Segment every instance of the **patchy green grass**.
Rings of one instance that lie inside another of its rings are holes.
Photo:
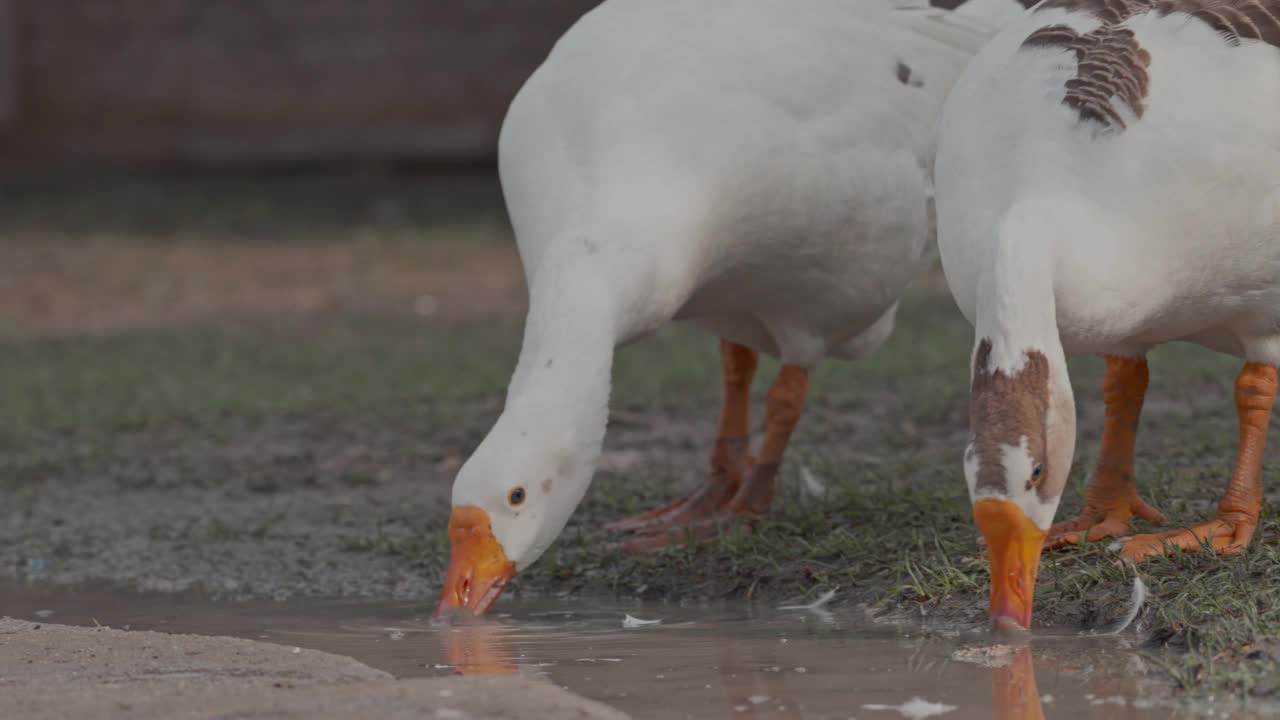
[[[367,408],[381,402],[468,397],[497,393],[510,373],[514,351],[511,337],[454,330],[445,337],[407,322],[361,327],[352,322],[346,327],[331,327],[320,333],[234,329],[164,330],[89,337],[0,340],[0,374],[7,388],[0,406],[0,435],[28,439],[44,431],[134,425],[224,415],[264,415],[303,412],[321,407]]]
[[[457,400],[501,394],[516,360],[519,326],[501,319],[486,327],[431,324],[405,319],[339,317],[295,325],[203,327],[50,338],[0,337],[0,376],[6,380],[5,400],[0,405],[0,435],[26,437],[49,430],[104,427],[226,414],[300,413],[318,407],[366,408],[389,401]],[[963,397],[965,370],[953,361],[963,356],[966,339],[949,328],[941,334],[922,324],[907,323],[886,351],[858,365],[827,363],[814,375],[813,394],[853,404],[871,388],[872,396],[914,377],[924,413]],[[715,341],[685,329],[670,328],[643,342],[622,348],[615,362],[614,404],[646,408],[715,401],[720,385],[720,368]],[[763,362],[755,393],[762,398],[777,362]]]
[[[24,436],[53,429],[86,428],[224,414],[288,413],[329,406],[361,408],[393,400],[454,400],[501,394],[515,362],[519,344],[519,325],[499,319],[490,325],[442,325],[403,319],[340,317],[291,325],[204,327],[51,338],[0,337],[0,376],[6,380],[5,402],[0,403],[0,434]],[[967,336],[952,322],[935,327],[912,317],[884,351],[861,363],[826,363],[814,374],[812,394],[833,402],[854,403],[898,388],[917,397],[917,412],[925,415],[952,404],[965,393]],[[674,326],[645,341],[622,348],[615,361],[613,397],[617,406],[656,407],[715,401],[720,388],[720,365],[714,340]],[[778,363],[765,359],[754,392],[761,398]],[[922,315],[933,310],[935,300],[920,300]]]

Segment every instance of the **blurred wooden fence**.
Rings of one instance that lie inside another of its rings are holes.
[[[490,159],[503,113],[512,96],[562,32],[599,0],[0,0],[0,165],[7,167],[72,163],[147,165],[291,163],[352,159],[463,161]]]

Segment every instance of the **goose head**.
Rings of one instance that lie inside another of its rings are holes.
[[[588,420],[581,424],[588,431],[580,435],[571,429],[576,424],[563,416],[565,408],[533,410],[528,405],[509,406],[485,439],[460,470],[454,483],[448,533],[451,547],[450,561],[437,615],[463,611],[479,616],[489,611],[513,576],[536,561],[560,534],[590,485],[603,436],[604,420]]]
[[[1055,353],[1033,347],[1006,353],[989,339],[982,338],[974,351],[970,406],[970,440],[964,453],[964,472],[973,508],[974,520],[985,541],[990,563],[990,612],[993,625],[997,630],[1022,631],[1029,629],[1041,552],[1068,478],[1074,448],[1075,430],[1074,406],[1060,349]]]
[[[607,421],[612,361],[617,338],[614,306],[597,273],[567,272],[570,264],[562,261],[553,268],[560,273],[538,273],[539,282],[531,282],[530,306],[519,360],[508,388],[505,407],[490,431],[458,472],[454,482],[448,532],[451,547],[449,564],[437,615],[461,611],[479,615],[489,611],[511,579],[542,556],[564,528],[589,488],[602,448]]]

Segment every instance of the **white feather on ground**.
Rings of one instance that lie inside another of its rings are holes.
[[[1102,635],[1118,635],[1130,626],[1137,617],[1147,598],[1148,590],[1140,577],[1135,574],[1134,581],[1129,603],[1129,608],[1124,618],[1111,629],[1097,634]]]
[[[958,709],[953,706],[927,701],[918,697],[914,697],[909,701],[897,706],[878,704],[867,704],[862,706],[864,710],[896,711],[903,717],[912,720],[920,720],[948,713]]]
[[[779,607],[779,610],[797,610],[814,611],[823,610],[828,603],[837,595],[838,587],[825,593],[811,603],[803,605],[789,605]]]
[[[625,628],[633,628],[659,624],[662,622],[661,619],[647,620],[634,617],[626,613],[621,625]]]
[[[825,498],[827,494],[828,488],[826,482],[822,479],[818,477],[806,466],[801,465],[800,471],[802,482],[802,486],[808,496],[819,499]]]

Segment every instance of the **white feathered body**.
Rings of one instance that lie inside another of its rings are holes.
[[[1101,25],[1091,13],[1052,8],[1033,11],[1004,29],[977,57],[957,83],[942,115],[935,170],[940,249],[947,278],[959,306],[972,322],[981,323],[984,304],[1012,316],[1020,303],[1037,301],[1036,283],[1048,283],[1062,346],[1066,352],[1139,353],[1158,343],[1187,340],[1258,361],[1280,363],[1280,110],[1280,49],[1262,42],[1230,39],[1189,14],[1143,12],[1122,24],[1149,55],[1148,86],[1140,116],[1126,103],[1112,97],[1123,127],[1086,120],[1063,102],[1067,83],[1078,74],[1078,55],[1065,49],[1023,46],[1035,30],[1060,24],[1085,35]],[[1004,272],[997,299],[993,272]]]
[[[611,0],[587,15],[565,36],[514,101],[501,136],[500,159],[503,185],[530,285],[553,284],[570,272],[595,274],[618,308],[620,342],[677,317],[792,363],[811,364],[825,354],[854,355],[872,349],[890,333],[896,301],[927,260],[932,246],[931,191],[925,170],[937,114],[947,90],[990,32],[983,23],[898,0]]]

